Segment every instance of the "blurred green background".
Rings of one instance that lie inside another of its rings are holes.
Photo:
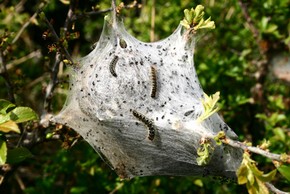
[[[125,25],[129,32],[137,38],[143,41],[155,41],[165,38],[173,32],[183,18],[183,10],[201,4],[205,6],[206,18],[210,15],[216,26],[215,30],[196,33],[197,40],[195,52],[195,66],[201,83],[205,92],[210,95],[220,90],[221,94],[220,104],[221,108],[220,113],[228,124],[239,136],[240,140],[250,141],[255,145],[260,144],[265,138],[271,142],[270,150],[275,153],[289,153],[290,141],[290,92],[290,73],[284,77],[285,71],[277,73],[275,64],[277,60],[290,71],[289,57],[290,39],[290,21],[289,0],[253,0],[245,1],[229,0],[223,1],[207,0],[203,1],[175,0],[170,1],[160,0],[137,1],[142,4],[142,8],[122,9]],[[120,180],[98,156],[86,142],[79,140],[72,148],[66,149],[66,136],[76,135],[71,131],[58,130],[61,140],[45,140],[28,147],[34,156],[13,166],[12,170],[8,172],[0,188],[0,192],[13,194],[22,193],[32,194],[61,193],[160,193],[247,193],[245,187],[204,177],[149,177],[135,178],[131,180]],[[22,27],[37,10],[41,1],[33,0],[1,0],[0,5],[0,37],[7,42],[0,45],[1,52],[5,54],[9,77],[13,85],[17,105],[28,106],[40,114],[43,109],[44,91],[50,79],[50,75],[56,53],[48,51],[55,42],[49,37],[43,37],[48,29],[47,25],[38,17],[32,20],[15,43],[13,40]],[[94,14],[74,21],[74,29],[67,30],[72,34],[79,33],[79,38],[68,41],[68,51],[75,58],[84,56],[90,52],[94,43],[98,40],[102,29],[104,14]],[[68,0],[49,0],[43,10],[58,34],[63,26],[69,7]],[[52,110],[55,114],[61,109],[66,97],[67,83],[67,72],[65,66],[60,66],[59,78],[60,82],[55,89],[52,101]],[[110,8],[110,1],[84,0],[74,0],[75,13],[80,13]],[[278,172],[272,184],[285,191],[290,191],[289,183]],[[259,156],[254,156],[261,170],[269,171],[275,168],[271,161]],[[1,63],[0,92],[0,97],[9,100]],[[39,135],[56,130],[54,125],[44,128],[27,124],[24,128],[37,128]],[[246,17],[242,10],[241,3],[247,11]],[[125,6],[133,2],[124,1]],[[153,21],[155,25],[154,31],[151,27]],[[20,137],[15,136],[11,141]],[[152,16],[152,9],[156,11]]]

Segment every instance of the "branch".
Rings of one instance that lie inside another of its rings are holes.
[[[8,95],[9,99],[12,103],[15,103],[14,93],[14,89],[8,73],[6,66],[6,62],[5,57],[3,53],[2,49],[0,49],[0,63],[3,67],[3,71],[0,75],[4,78],[6,87],[8,91]]]
[[[49,125],[49,120],[51,116],[49,113],[50,112],[51,112],[50,106],[51,108],[51,102],[53,94],[53,92],[58,82],[58,77],[57,77],[59,69],[59,65],[61,61],[61,54],[58,52],[57,52],[55,57],[55,61],[51,72],[51,76],[50,81],[46,88],[45,93],[44,104],[43,111],[41,116],[41,120],[40,122],[43,127],[48,127]]]
[[[87,12],[86,12],[79,14],[74,14],[72,17],[71,21],[74,22],[77,20],[81,19],[85,17],[90,17],[90,16],[102,14],[110,12],[114,9],[113,8],[114,7],[109,8],[102,10],[95,10]],[[137,1],[134,1],[134,2],[128,5],[121,6],[121,8],[130,9],[137,8],[141,8],[142,6],[140,3],[139,5]]]
[[[43,14],[44,20],[46,23],[48,27],[52,34],[52,36],[55,42],[59,42],[60,39],[56,32],[54,28],[48,20],[46,16],[44,15],[46,14]],[[61,44],[60,43],[60,47],[62,51],[68,60],[73,64],[74,64],[72,58],[66,48]]]
[[[55,88],[58,83],[58,78],[59,66],[62,60],[62,54],[58,52],[57,52],[55,57],[55,61],[51,72],[51,78],[49,83],[47,87],[46,86],[44,105],[44,109],[41,116],[41,120],[40,122],[44,127],[48,127],[49,125],[49,120],[51,116],[48,112],[51,112],[50,106],[51,108],[51,103],[53,92]],[[64,34],[66,34],[71,25],[72,21],[72,18],[74,14],[74,1],[70,1],[70,5],[64,25]],[[59,37],[56,32],[54,28],[48,20],[45,15],[46,14],[43,14],[44,20],[48,26],[51,32],[54,39],[54,41],[59,42]],[[61,44],[60,45],[60,46],[66,57],[71,63],[72,64],[74,64],[72,58],[66,48]]]
[[[250,16],[247,5],[241,0],[238,1],[242,11],[250,30],[252,33],[258,47],[261,58],[256,64],[257,69],[258,69],[255,75],[256,78],[258,83],[252,88],[254,98],[256,102],[260,102],[260,103],[267,114],[269,112],[268,109],[266,99],[264,93],[264,85],[265,79],[268,73],[268,57],[266,54],[267,49],[263,48],[261,43],[264,41],[261,38],[259,30],[256,27],[251,17]]]
[[[289,192],[285,192],[278,189],[272,184],[268,182],[265,183],[265,184],[267,188],[271,191],[276,194],[289,194]]]
[[[74,22],[85,17],[89,17],[95,15],[106,13],[111,12],[112,10],[112,8],[107,8],[107,9],[95,11],[85,12],[81,14],[74,14],[71,20],[73,22]]]
[[[36,19],[37,16],[44,7],[47,4],[43,2],[42,1],[38,7],[38,9],[30,18],[21,28],[18,32],[14,39],[12,40],[12,44],[14,44],[19,38],[25,29],[26,28],[29,26],[32,21]]]
[[[153,42],[155,41],[155,10],[156,12],[155,7],[156,6],[155,3],[156,3],[155,0],[152,1],[151,16],[151,22],[150,37],[150,41]]]
[[[286,160],[286,161],[280,157],[282,157],[282,155],[278,154],[271,153],[260,148],[246,145],[244,143],[230,139],[225,137],[224,139],[221,139],[222,142],[231,146],[237,148],[243,149],[245,151],[247,150],[253,153],[255,153],[266,157],[276,161],[289,163],[290,165],[290,157],[288,154]]]
[[[40,48],[39,50],[34,51],[25,56],[22,57],[18,59],[16,59],[7,64],[6,63],[6,68],[8,72],[9,70],[14,68],[16,66],[23,63],[24,62],[35,57],[37,58],[41,58],[42,55],[41,54]],[[1,75],[4,71],[3,67],[0,71],[0,73]]]

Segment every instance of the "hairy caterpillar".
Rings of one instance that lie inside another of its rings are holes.
[[[119,58],[118,56],[115,56],[112,60],[109,67],[110,73],[115,77],[117,77],[117,75],[115,71],[115,68]]]
[[[140,113],[134,110],[133,111],[133,115],[139,120],[145,124],[148,128],[149,132],[148,139],[152,141],[154,139],[155,135],[155,129],[153,125],[153,122],[149,119]]]
[[[151,65],[151,86],[152,84],[151,93],[151,97],[154,98],[156,97],[157,87],[157,78],[156,71],[155,67]]]

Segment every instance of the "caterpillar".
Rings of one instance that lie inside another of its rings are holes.
[[[154,98],[156,97],[157,87],[157,75],[155,67],[152,65],[151,66],[151,86],[152,84],[151,93],[151,97]]]
[[[134,110],[133,111],[133,115],[139,120],[145,124],[148,128],[149,132],[148,139],[152,141],[153,141],[153,140],[155,136],[155,129],[153,123],[153,121],[152,121],[140,113]]]
[[[115,56],[110,63],[109,69],[111,74],[115,77],[117,77],[117,75],[115,71],[115,68],[119,58],[118,56]]]

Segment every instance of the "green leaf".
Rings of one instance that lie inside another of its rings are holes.
[[[206,142],[201,144],[199,148],[197,150],[197,155],[200,156],[196,158],[196,161],[199,166],[203,166],[208,164],[210,161],[212,154],[214,150],[215,149],[211,146],[210,141]]]
[[[184,12],[185,20],[190,24],[192,22],[193,18],[193,12],[187,9],[185,9]]]
[[[275,170],[277,169],[273,170],[270,172],[266,174],[262,174],[261,176],[257,176],[258,178],[259,179],[264,182],[270,182],[275,177],[277,170]]]
[[[16,122],[16,123],[20,123],[32,120],[34,120],[38,119],[38,118],[37,114],[30,108],[28,107],[18,107],[14,109],[10,112],[9,113],[10,119]]]
[[[281,175],[287,179],[289,182],[290,180],[290,165],[282,165],[277,168]]]
[[[270,173],[264,174],[264,172],[259,170],[256,166],[256,162],[250,158],[250,154],[246,151],[243,155],[243,160],[240,167],[239,168],[236,173],[237,173],[238,180],[238,184],[246,184],[249,193],[252,194],[267,194],[269,193],[268,189],[265,185],[265,182],[269,182],[270,181],[275,177],[276,171],[276,170],[271,171]]]
[[[273,129],[274,135],[275,133],[276,140],[279,140],[283,142],[286,140],[286,135],[284,131],[279,127],[277,127]]]
[[[247,168],[244,164],[243,162],[242,164],[239,168],[236,173],[237,173],[238,180],[238,184],[246,184],[247,182]]]
[[[15,107],[15,105],[8,101],[3,99],[0,99],[0,114],[6,115],[4,114],[6,114],[8,109],[14,107]],[[1,120],[0,122],[1,124]]]
[[[200,29],[206,29],[206,28],[210,29],[214,29],[215,28],[215,24],[212,20],[211,22],[211,17],[207,18],[209,19],[204,20],[204,6],[200,5],[197,5],[195,9],[191,8],[190,10],[186,9],[184,11],[184,19],[179,23],[182,25],[187,29],[193,30],[196,31]]]
[[[4,123],[10,120],[10,119],[9,115],[5,114],[7,115],[1,115],[0,113],[0,124]]]
[[[204,111],[197,120],[198,122],[202,122],[203,121],[219,110],[219,106],[218,108],[217,105],[216,106],[218,99],[219,101],[220,92],[217,92],[211,96],[208,96],[208,95],[204,93],[204,99],[201,99],[202,104],[204,108]]]
[[[24,160],[33,156],[29,150],[27,148],[23,147],[19,147],[11,150],[8,150],[7,159],[7,163],[13,164],[18,163]]]
[[[6,163],[7,155],[7,149],[6,142],[0,139],[0,165],[4,165]]]
[[[19,127],[18,126],[15,122],[10,120],[11,121],[4,122],[6,123],[1,123],[0,126],[0,132],[8,133],[9,132],[13,132],[20,133]]]

